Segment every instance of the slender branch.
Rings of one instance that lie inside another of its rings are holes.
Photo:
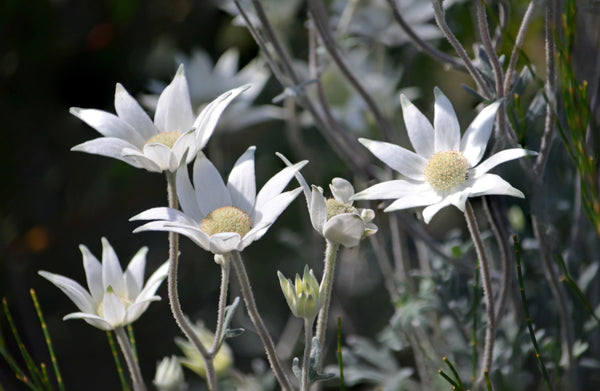
[[[335,39],[333,38],[329,29],[326,11],[321,0],[308,0],[309,11],[315,23],[315,26],[324,45],[327,51],[341,72],[362,98],[365,102],[371,111],[386,140],[393,140],[392,126],[389,121],[385,117],[372,97],[353,73],[338,52],[338,48]]]
[[[471,201],[467,201],[465,212],[465,216],[468,228],[473,240],[480,264],[481,279],[483,288],[484,298],[486,305],[487,324],[486,327],[485,342],[481,366],[481,373],[479,381],[483,380],[484,372],[490,370],[493,356],[495,324],[494,302],[489,269],[489,263],[482,238],[479,230],[474,211],[470,202]]]
[[[209,352],[210,356],[214,357],[220,347],[221,343],[220,337],[222,333],[224,325],[223,322],[227,299],[229,283],[230,267],[230,259],[228,254],[223,255],[217,254],[215,256],[215,260],[221,267],[221,282],[219,299],[218,304],[217,320],[214,340]]]
[[[433,59],[443,63],[446,63],[456,70],[467,72],[467,67],[456,58],[445,53],[439,50],[424,40],[420,38],[417,34],[402,16],[396,0],[386,0],[393,11],[393,15],[396,21],[417,47]]]
[[[230,254],[235,272],[238,278],[240,286],[248,314],[257,331],[265,349],[269,362],[282,389],[289,391],[293,390],[289,381],[276,353],[275,346],[265,325],[258,311],[247,273],[239,252],[235,251]]]
[[[394,257],[394,263],[396,266],[396,273],[399,273],[398,277],[398,281],[406,284],[408,291],[413,294],[417,292],[417,288],[413,280],[410,275],[410,265],[408,261],[408,255],[405,247],[403,243],[404,236],[399,227],[397,214],[394,213],[389,215],[389,223],[393,257]]]
[[[379,240],[379,235],[371,235],[368,239],[376,255],[376,259],[384,279],[384,283],[392,302],[395,302],[399,297],[398,289],[397,287],[391,260],[390,260],[384,247]],[[380,228],[381,225],[377,224]]]
[[[325,295],[323,307],[321,309],[318,316],[317,323],[316,336],[321,347],[324,349],[325,335],[329,312],[331,296],[337,253],[340,245],[327,241],[324,262],[324,270],[320,288],[320,292]],[[321,367],[323,363],[319,363],[319,367]]]
[[[134,391],[145,391],[146,387],[139,366],[135,357],[125,329],[123,327],[119,327],[114,330],[116,335],[117,340],[122,352],[128,367],[133,384]]]
[[[479,71],[472,62],[462,45],[450,29],[445,20],[445,13],[439,0],[431,0],[434,10],[435,19],[442,32],[464,63],[469,73],[485,96],[491,100],[493,93],[485,80],[484,80]]]
[[[178,251],[178,234],[174,232],[169,232],[169,259],[168,282],[168,293],[171,310],[178,326],[202,356],[205,364],[208,387],[210,391],[218,391],[218,387],[214,365],[209,353],[202,343],[189,322],[183,313],[179,299],[177,285]],[[178,208],[178,202],[176,194],[176,186],[175,173],[166,172],[167,182],[167,187],[169,207],[176,209]]]
[[[312,326],[315,318],[310,319],[304,318],[305,343],[302,367],[301,386],[301,391],[308,391],[310,386],[309,381],[309,366],[311,349],[312,341]]]

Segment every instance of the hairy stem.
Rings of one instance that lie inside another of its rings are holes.
[[[320,288],[321,294],[324,294],[324,303],[318,315],[317,323],[316,336],[322,349],[324,349],[325,335],[329,312],[331,296],[337,253],[340,245],[327,241],[324,263],[324,270]],[[318,363],[320,368],[322,363]]]
[[[220,346],[220,337],[223,331],[224,323],[223,325],[224,316],[227,300],[229,283],[230,267],[230,259],[228,254],[224,255],[217,254],[219,255],[215,255],[215,260],[221,267],[221,284],[218,304],[217,321],[215,333],[215,338],[209,352],[212,358],[215,356]]]
[[[288,379],[276,353],[275,346],[258,311],[247,273],[239,252],[235,251],[230,253],[233,264],[240,286],[248,314],[257,331],[265,349],[269,362],[279,383],[283,390],[292,391],[293,389]]]
[[[218,391],[218,386],[213,362],[209,353],[202,343],[184,314],[179,300],[177,284],[178,252],[178,234],[174,232],[169,232],[169,259],[168,282],[168,293],[171,310],[177,324],[188,339],[195,347],[201,355],[205,364],[208,387],[210,391]],[[176,209],[178,208],[178,202],[176,194],[176,186],[175,173],[167,172],[167,187],[169,207]]]
[[[304,318],[304,325],[305,343],[303,359],[302,367],[301,386],[301,391],[308,391],[310,386],[309,381],[309,365],[311,349],[312,341],[312,326],[314,321],[314,317],[311,319]]]
[[[135,357],[125,329],[123,327],[119,327],[115,329],[116,337],[128,367],[132,381],[133,385],[134,391],[144,391],[147,389],[143,379],[139,365]]]

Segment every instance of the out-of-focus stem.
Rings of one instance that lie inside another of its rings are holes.
[[[337,253],[340,245],[327,241],[324,263],[324,271],[321,283],[320,290],[321,294],[324,294],[324,303],[318,315],[317,323],[316,336],[321,347],[324,348],[325,336],[326,329],[328,318],[331,296]]]
[[[132,380],[134,391],[146,391],[146,386],[143,380],[142,374],[134,354],[126,332],[123,327],[119,327],[115,329],[116,337],[128,367]]]
[[[220,346],[220,337],[222,333],[224,325],[223,324],[224,316],[227,300],[229,283],[230,267],[230,259],[228,254],[222,255],[215,255],[215,260],[221,267],[221,284],[218,304],[217,321],[215,332],[215,338],[209,352],[212,358],[215,356]]]

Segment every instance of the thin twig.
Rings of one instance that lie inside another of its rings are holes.
[[[433,59],[442,63],[446,63],[456,70],[467,72],[467,67],[456,58],[441,51],[419,37],[409,24],[404,19],[398,7],[396,0],[386,0],[393,11],[393,15],[396,21],[417,47]]]

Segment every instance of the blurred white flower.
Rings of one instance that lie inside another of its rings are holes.
[[[218,128],[227,131],[236,131],[269,120],[283,118],[283,113],[281,108],[271,105],[252,106],[254,101],[261,91],[270,76],[270,72],[263,61],[258,57],[250,62],[242,69],[238,71],[239,57],[239,51],[235,48],[231,48],[221,55],[214,65],[208,53],[201,49],[194,49],[190,57],[181,53],[175,56],[177,63],[184,65],[193,110],[196,111],[223,91],[229,90],[237,86],[249,84],[253,86],[234,101],[224,113],[219,121]],[[145,106],[154,109],[158,101],[158,95],[143,95],[142,102]],[[150,86],[151,90],[158,92],[164,88],[163,84],[155,81]]]
[[[223,111],[231,101],[249,86],[244,86],[225,92],[213,101],[195,118],[191,107],[188,89],[183,66],[180,66],[172,82],[167,86],[159,97],[153,122],[139,104],[125,89],[121,84],[116,84],[115,101],[116,115],[101,110],[72,107],[70,112],[101,133],[103,137],[88,141],[73,147],[72,150],[112,157],[124,161],[132,166],[154,172],[175,171],[186,157],[186,163],[190,163],[196,155],[207,143]]]
[[[180,357],[179,362],[186,367],[190,369],[200,376],[206,378],[206,369],[204,359],[194,345],[184,338],[176,337],[175,342],[183,353],[185,357]],[[224,374],[230,369],[233,363],[233,354],[230,347],[224,342],[223,342],[213,360],[213,364],[217,376]],[[215,335],[200,322],[197,322],[192,328],[204,346],[212,346]]]
[[[182,391],[186,389],[186,387],[183,370],[178,358],[175,355],[170,357],[164,357],[157,365],[155,376],[153,383],[159,391]]]
[[[79,246],[82,256],[89,292],[74,280],[60,275],[44,271],[37,272],[58,287],[70,298],[80,311],[66,315],[63,319],[82,319],[93,326],[103,330],[110,330],[130,324],[139,318],[148,307],[150,303],[161,299],[154,294],[167,275],[168,267],[168,261],[161,265],[143,285],[146,260],[147,247],[141,248],[131,260],[124,273],[121,267],[118,258],[112,247],[106,238],[102,238],[103,251],[102,256],[102,263],[83,245]]]
[[[255,146],[252,146],[238,159],[229,176],[227,186],[223,181],[218,171],[206,156],[200,152],[194,163],[194,187],[190,181],[187,167],[183,167],[176,172],[177,194],[183,212],[170,208],[162,207],[150,209],[131,218],[131,220],[155,220],[137,228],[134,232],[157,230],[176,232],[186,236],[206,250],[218,254],[234,251],[241,251],[251,243],[261,238],[286,207],[294,200],[301,190],[300,188],[281,193],[296,172],[308,162],[304,161],[290,167],[286,167],[268,181],[257,194],[255,182],[254,161]]]
[[[428,223],[439,210],[451,204],[464,211],[467,198],[490,194],[508,195],[523,198],[523,194],[497,175],[488,173],[489,170],[504,162],[537,153],[520,148],[510,149],[498,152],[479,164],[485,152],[494,122],[495,115],[500,103],[496,102],[483,109],[473,121],[461,139],[459,123],[451,103],[443,93],[436,87],[434,91],[435,95],[434,127],[427,119],[406,97],[401,96],[404,118],[409,138],[416,153],[394,144],[366,139],[358,140],[383,162],[406,178],[379,183],[352,196],[353,200],[370,199],[397,199],[383,211],[387,212],[419,206],[427,206],[423,211],[424,222]]]

